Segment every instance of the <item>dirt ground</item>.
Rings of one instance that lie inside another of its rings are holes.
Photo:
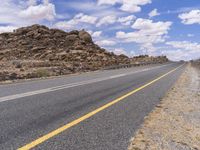
[[[130,147],[127,149],[132,150],[200,150],[200,70],[192,67],[189,64],[177,82],[174,86],[168,93],[158,106],[146,117],[144,123],[141,128],[137,131],[135,135],[131,140]]]

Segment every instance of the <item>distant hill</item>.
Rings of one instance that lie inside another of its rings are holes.
[[[21,79],[56,75],[60,75],[79,72],[96,70],[110,66],[117,65],[121,65],[134,63],[135,60],[128,57],[124,55],[117,55],[112,52],[109,52],[95,44],[94,43],[90,34],[84,30],[78,31],[65,32],[61,30],[55,29],[49,29],[48,27],[40,25],[33,25],[27,27],[19,28],[13,32],[0,34],[0,80]]]

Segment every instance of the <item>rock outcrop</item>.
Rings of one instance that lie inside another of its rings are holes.
[[[143,63],[153,63],[151,64],[156,63],[161,63],[168,62],[169,61],[167,57],[165,56],[155,56],[143,55],[139,55],[141,56],[136,56],[132,58],[131,57],[131,62],[134,63],[140,63],[138,64]]]
[[[8,80],[30,78],[52,76],[61,75],[79,72],[90,71],[96,70],[110,66],[131,64],[135,60],[131,59],[124,55],[117,55],[112,52],[109,52],[95,44],[94,43],[90,34],[83,30],[79,31],[64,32],[64,31],[56,29],[49,29],[48,27],[40,25],[31,25],[33,26],[24,27],[17,29],[13,32],[0,34],[0,80]]]
[[[105,50],[101,48],[92,41],[90,34],[83,30],[81,31],[77,31],[65,32],[61,30],[55,29],[50,29],[44,26],[38,25],[32,25],[32,26],[20,28],[11,33],[4,33],[0,34],[0,65],[1,71],[0,76],[0,80],[6,79],[23,78],[37,77],[38,72],[37,71],[38,69],[42,69],[45,75],[59,75],[73,73],[82,71],[86,71],[95,70],[103,68],[107,66],[123,64],[128,64],[131,62],[127,56],[119,56]]]

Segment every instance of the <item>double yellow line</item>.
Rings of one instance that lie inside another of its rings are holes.
[[[161,79],[173,72],[184,65],[184,64],[168,72],[157,78],[142,86],[120,97],[98,108],[90,112],[85,115],[84,115],[77,119],[61,127],[60,127],[41,137],[22,147],[17,150],[28,150],[35,147],[40,144],[57,135],[78,124],[87,119],[102,111],[111,106],[121,101],[137,92],[147,87]]]

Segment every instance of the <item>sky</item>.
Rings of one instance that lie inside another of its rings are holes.
[[[0,33],[5,32],[10,32],[17,28],[34,24],[40,24],[48,26],[50,28],[58,28],[66,31],[86,29],[92,36],[94,42],[104,48],[117,54],[124,54],[131,57],[137,55],[141,55],[146,54],[156,56],[161,55],[165,55],[172,60],[188,60],[200,58],[200,0],[1,0],[0,5]]]

